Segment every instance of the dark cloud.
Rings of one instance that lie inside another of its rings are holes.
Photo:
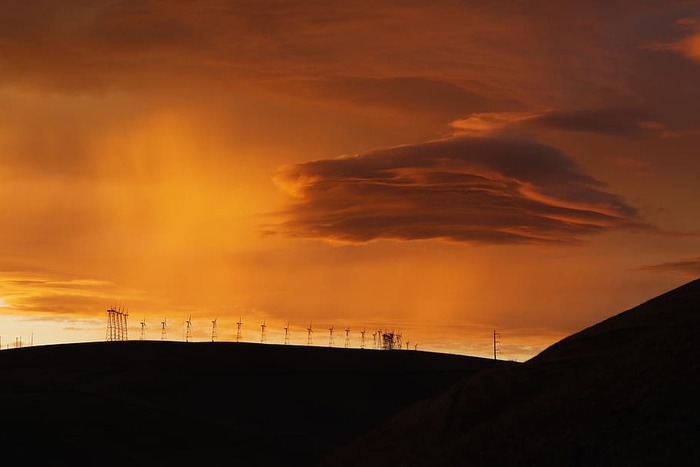
[[[603,183],[581,171],[566,155],[554,148],[529,140],[522,140],[461,136],[438,141],[397,147],[350,157],[343,157],[297,164],[281,170],[278,179],[282,187],[288,189],[293,198],[285,213],[287,221],[273,229],[290,235],[357,243],[380,239],[408,240],[437,238],[485,244],[568,244],[577,242],[580,236],[616,229],[650,228],[638,219],[637,211],[619,196],[603,191]]]
[[[351,77],[342,77],[302,82],[299,87],[302,89],[306,88],[309,95],[315,93],[322,98],[371,107],[378,107],[394,109],[403,113],[436,115],[451,119],[463,115],[465,111],[478,112],[518,109],[522,106],[516,102],[489,98],[448,82],[418,77],[373,78]]]
[[[662,263],[653,265],[647,265],[639,267],[638,270],[665,272],[676,272],[688,276],[696,277],[700,276],[700,257],[695,257],[678,261]]]

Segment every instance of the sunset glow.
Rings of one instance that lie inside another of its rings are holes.
[[[160,322],[167,316],[170,340],[183,340],[184,321],[192,315],[194,340],[211,340],[211,320],[218,318],[218,340],[235,340],[237,320],[244,321],[244,341],[259,342],[262,320],[268,325],[268,343],[283,343],[285,326],[290,322],[291,344],[306,345],[308,324],[314,323],[314,345],[328,345],[328,327],[339,329],[335,346],[343,346],[345,328],[351,328],[351,346],[359,347],[362,328],[369,344],[377,329],[396,330],[419,349],[490,357],[494,328],[501,333],[501,357],[524,361],[555,341],[700,275],[700,163],[700,3],[691,1],[581,2],[562,7],[556,2],[382,2],[376,5],[313,1],[32,1],[7,4],[0,16],[0,328],[3,351],[19,337],[36,344],[104,340],[108,307],[122,306],[130,312],[130,339],[139,338],[139,322],[145,319],[148,339],[160,339]]]

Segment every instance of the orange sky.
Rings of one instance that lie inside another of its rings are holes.
[[[208,339],[211,320],[218,316],[220,339],[235,339],[235,321],[243,317],[245,340],[259,341],[262,320],[268,323],[269,342],[282,342],[284,324],[291,322],[292,343],[306,344],[306,327],[313,320],[316,345],[328,344],[328,327],[351,328],[352,345],[359,346],[359,330],[396,329],[421,349],[489,356],[492,329],[501,331],[502,357],[523,360],[562,337],[700,275],[697,149],[700,143],[700,3],[692,1],[599,1],[570,3],[505,1],[385,2],[367,7],[324,1],[35,1],[8,2],[0,18],[0,330],[3,348],[20,336],[37,344],[105,339],[106,308],[121,302],[132,314],[131,338],[138,336],[138,322],[146,317],[148,338],[160,339],[159,322],[167,315],[172,339],[181,339],[184,320],[192,314],[196,340]]]

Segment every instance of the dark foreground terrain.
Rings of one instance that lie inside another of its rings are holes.
[[[487,370],[458,383],[441,395],[414,406],[326,459],[327,465],[476,466],[635,466],[700,465],[700,279],[681,287],[560,341],[530,361],[516,367]]]
[[[190,343],[139,341],[48,346],[0,351],[0,465],[310,465],[413,403],[447,389],[450,385],[485,368],[515,365],[478,358],[413,351],[380,351],[234,343]]]

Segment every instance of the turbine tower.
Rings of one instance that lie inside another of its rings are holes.
[[[312,337],[313,332],[312,327],[312,321],[307,329],[307,345],[312,345],[313,341]]]
[[[185,342],[190,342],[192,338],[191,319],[191,315],[190,315],[188,320],[185,321],[186,325],[186,329]]]
[[[261,325],[261,343],[265,343],[266,341],[266,329],[267,325],[266,324],[266,320],[264,320],[264,321]]]
[[[215,341],[217,337],[217,322],[218,318],[214,318],[216,319],[212,321],[212,332],[211,339],[212,337],[212,342],[216,342]]]
[[[167,330],[167,318],[163,318],[165,319],[161,322],[161,339],[162,341],[167,340],[167,333],[166,328]]]
[[[239,317],[239,321],[235,324],[237,325],[237,329],[236,342],[240,342],[240,341],[242,338],[242,334],[241,330],[242,326],[242,320],[240,316]]]
[[[329,347],[332,347],[333,345],[333,331],[334,327],[332,325],[329,329]]]
[[[363,330],[361,332],[361,349],[365,349],[365,338],[366,330],[363,326]]]
[[[350,343],[350,339],[349,335],[350,331],[349,324],[348,326],[345,330],[345,344],[344,346],[346,349],[349,348]]]
[[[289,344],[289,338],[290,340],[289,333],[289,322],[287,322],[287,324],[285,328],[284,329],[285,333],[284,338],[284,344],[287,345]]]
[[[145,315],[144,318],[142,322],[140,322],[141,331],[140,334],[140,340],[145,340],[145,326],[146,328],[145,319]]]
[[[122,340],[128,341],[128,309],[126,309],[124,313],[123,320],[123,338]]]

